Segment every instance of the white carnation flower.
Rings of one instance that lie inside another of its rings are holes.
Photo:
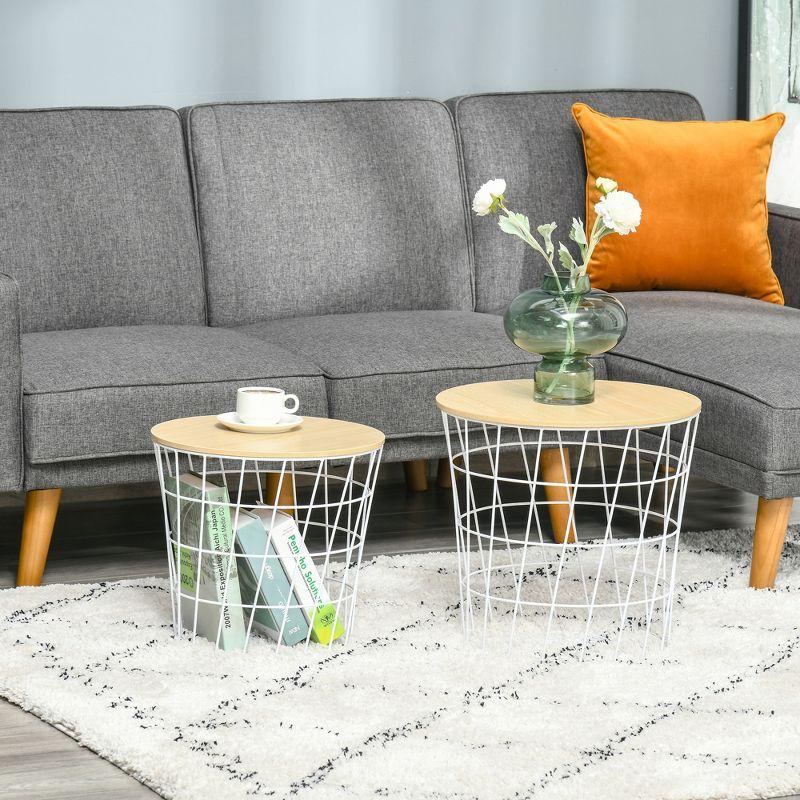
[[[632,194],[626,191],[613,191],[603,197],[594,207],[604,226],[622,235],[626,235],[635,231],[641,220],[642,211],[638,202]]]
[[[484,216],[490,213],[496,198],[503,196],[506,189],[506,182],[502,179],[492,179],[482,185],[475,195],[472,206],[473,210],[477,215]]]
[[[612,179],[604,177],[598,177],[596,181],[596,187],[605,195],[617,190],[618,184]]]

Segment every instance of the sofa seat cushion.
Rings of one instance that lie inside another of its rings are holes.
[[[718,293],[665,291],[616,294],[629,312],[629,332],[617,348],[606,356],[610,378],[662,384],[689,391],[701,398],[703,405],[696,447],[762,471],[780,473],[800,470],[800,367],[797,360],[797,342],[800,337],[800,311],[752,299]],[[721,480],[724,476],[708,476]]]
[[[30,333],[23,336],[23,404],[26,458],[29,464],[151,452],[150,427],[161,421],[177,417],[219,413],[235,408],[235,389],[248,384],[279,385],[301,397],[303,413],[326,416],[325,384],[319,369],[308,359],[285,348],[235,331],[201,326],[131,326]]]
[[[516,348],[505,336],[501,317],[489,314],[452,311],[397,311],[296,318],[258,323],[243,328],[247,333],[280,343],[303,354],[321,367],[326,377],[331,416],[374,425],[391,437],[442,433],[441,415],[435,404],[435,395],[447,387],[471,382],[532,377],[536,358]]]

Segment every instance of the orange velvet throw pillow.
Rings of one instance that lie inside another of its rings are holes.
[[[597,177],[611,177],[622,189],[635,195],[642,208],[642,221],[634,234],[607,236],[597,245],[588,269],[593,286],[610,291],[634,291],[663,289],[723,292],[783,304],[781,286],[771,267],[771,253],[767,231],[766,180],[773,140],[784,122],[784,114],[775,113],[754,121],[707,122],[703,121],[665,122],[642,119],[609,117],[579,102],[571,110],[582,134],[587,171],[586,198],[586,230],[591,230],[596,215],[593,208],[602,196],[595,184]]]

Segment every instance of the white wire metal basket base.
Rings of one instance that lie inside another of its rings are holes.
[[[347,457],[294,460],[231,458],[189,452],[154,443],[162,496],[169,574],[173,634],[178,638],[204,636],[220,648],[246,650],[253,638],[264,638],[277,648],[287,647],[287,623],[302,613],[308,631],[294,647],[330,646],[348,640],[354,628],[359,571],[382,449]],[[242,551],[234,533],[248,518],[248,512],[262,515],[266,532],[263,548],[257,553]],[[294,520],[299,552],[286,556],[277,545],[279,514],[288,514]],[[270,602],[265,599],[265,586],[272,575],[282,569],[289,583],[282,602]],[[320,595],[326,602],[303,596],[299,588],[307,571],[314,570],[312,585],[322,587]],[[234,648],[225,647],[225,632],[232,618],[242,621],[243,632]],[[188,496],[174,478],[191,472],[201,489],[196,496]],[[203,597],[203,570],[216,571],[217,596]],[[182,529],[193,505],[200,529],[192,538]],[[220,542],[215,524],[221,511],[229,522],[231,535]],[[313,623],[317,621],[326,614],[331,636],[318,639]],[[249,598],[242,579],[246,560],[253,572]],[[270,631],[258,623],[266,611],[278,627]],[[206,492],[225,488],[227,499],[210,500]],[[216,632],[202,629],[202,621],[210,617],[216,622]],[[193,571],[187,586],[186,567]]]
[[[670,636],[681,523],[698,416],[659,426],[610,430],[545,430],[476,422],[442,411],[452,477],[462,627],[467,640],[486,646],[521,644],[543,654],[563,647],[583,658],[593,647],[619,655],[643,655],[653,640],[663,649]],[[559,476],[543,476],[542,452],[555,447],[560,455]],[[566,509],[561,541],[556,541],[549,516],[552,506]]]

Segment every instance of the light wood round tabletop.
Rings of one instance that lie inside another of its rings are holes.
[[[550,405],[534,401],[534,380],[511,380],[476,383],[454,387],[437,394],[436,402],[440,409],[454,416],[479,422],[527,428],[546,429],[604,430],[648,427],[681,421],[695,416],[701,410],[701,401],[694,395],[675,389],[647,384],[600,380],[595,383],[595,402],[582,405]]]
[[[158,424],[151,429],[151,436],[154,442],[184,452],[227,457],[279,460],[288,459],[302,460],[351,456],[374,451],[383,445],[385,437],[381,431],[362,424],[339,420],[306,416],[300,428],[280,434],[260,434],[236,432],[225,427],[213,416],[199,416],[176,419]]]

